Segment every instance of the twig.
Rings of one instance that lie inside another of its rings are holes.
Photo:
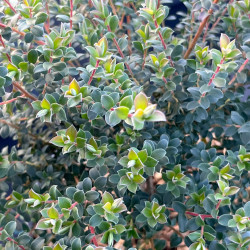
[[[12,31],[17,33],[22,36],[26,36],[24,35],[27,33],[19,31],[17,28],[11,27],[9,27],[13,30]],[[45,42],[37,40],[35,40],[33,41],[40,45],[45,45]],[[8,28],[8,26],[2,23],[0,23],[0,28]]]
[[[116,15],[117,15],[116,9],[114,5],[112,0],[109,0],[110,5],[112,9],[113,14]]]
[[[204,214],[199,214],[194,212],[186,211],[185,210],[185,214],[187,214],[193,216],[199,216],[203,219],[208,218],[213,218],[212,215]],[[167,209],[170,210],[168,211],[177,212],[172,208],[167,207]],[[219,217],[218,215],[217,219]]]
[[[164,40],[160,30],[158,30],[158,36],[159,34],[160,39],[164,49],[165,51],[167,48],[167,46]],[[168,58],[170,62],[171,67],[175,67],[174,66],[173,62],[170,56],[168,56]],[[155,25],[157,29],[159,28],[159,26],[156,20],[155,21]]]
[[[197,41],[201,34],[205,26],[213,12],[213,10],[211,9],[209,9],[207,17],[203,19],[203,21],[201,22],[196,34],[194,38],[189,47],[184,56],[184,59],[187,59],[195,46],[197,42]]]
[[[209,87],[212,83],[212,82],[219,71],[220,70],[220,66],[217,66],[216,70],[209,81],[208,85]],[[222,58],[220,62],[220,64],[223,64],[224,62],[224,58]]]
[[[117,49],[121,57],[124,59],[124,55],[116,39],[117,38],[113,38],[113,42],[114,42]],[[138,85],[140,85],[138,81],[135,79],[132,71],[129,65],[127,64],[129,63],[124,62],[126,63],[124,63],[129,72],[133,79],[136,83]],[[107,28],[110,33],[111,31],[109,24],[108,26],[107,24]]]
[[[0,106],[3,105],[11,103],[17,100],[18,98],[23,97],[26,95],[21,95],[23,96],[19,96],[17,97],[6,101],[0,102]]]
[[[97,60],[96,62],[95,69],[93,70],[89,80],[87,84],[90,85],[95,74],[97,68],[98,68],[100,61],[101,60]]]
[[[47,86],[48,86],[48,83],[46,82],[43,89],[42,94],[45,95]],[[53,62],[52,53],[51,51],[50,59],[50,63],[52,63]],[[51,67],[48,71],[49,74],[51,71]]]
[[[206,26],[206,27],[203,38],[203,43],[205,43],[207,34],[208,32],[209,23],[207,21]]]
[[[29,93],[18,84],[19,83],[13,82],[12,84],[20,91],[27,97],[34,101],[35,101],[37,100],[38,99]]]
[[[143,58],[142,69],[144,69],[146,60],[147,53],[147,49],[144,50]]]
[[[72,29],[72,25],[73,25],[72,21],[73,13],[73,0],[70,0],[70,29]]]
[[[218,210],[222,201],[223,200],[219,200],[217,204],[215,209]]]
[[[70,210],[71,211],[74,207],[78,205],[78,202],[74,202],[68,210]],[[65,215],[63,213],[59,215],[59,218],[61,218]]]
[[[21,245],[19,245],[19,243],[13,239],[9,237],[6,238],[6,239],[11,242],[12,242],[17,245],[17,246],[23,250],[25,250],[25,247]],[[0,234],[1,235],[2,235],[1,231]]]
[[[49,28],[50,30],[50,20],[49,11],[48,0],[47,0],[45,4],[46,11],[48,16],[47,20],[47,24],[46,22],[45,26],[46,31],[49,35],[50,31]]]
[[[167,85],[168,83],[165,77],[163,75],[162,79]]]
[[[228,85],[230,85],[236,80],[237,76],[237,74],[241,72],[245,67],[249,61],[249,59],[246,59],[242,65],[240,67],[238,71],[234,76],[231,81],[230,81]]]
[[[98,243],[95,236],[95,230],[92,226],[89,226],[91,233],[92,234],[94,234],[94,235],[91,241],[95,244],[94,245],[98,247]]]
[[[220,70],[220,66],[217,66],[216,70],[210,79],[208,85],[209,87],[211,85],[215,77],[219,71]],[[223,57],[220,62],[220,64],[223,64],[225,59]],[[202,94],[202,96],[203,98],[206,94],[206,92]]]
[[[4,0],[4,2],[6,2],[14,13],[17,13],[13,6],[12,6],[8,0]]]
[[[1,35],[0,36],[0,41],[3,47],[6,48],[6,47]],[[7,53],[5,53],[9,61],[10,62],[11,62],[11,58],[9,54]]]

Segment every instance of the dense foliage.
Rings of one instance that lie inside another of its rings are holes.
[[[144,0],[32,0],[16,1],[0,0],[0,138],[12,137],[17,146],[3,148],[0,157],[0,239],[3,249],[59,250],[68,249],[116,249],[122,246],[126,249],[163,249],[167,246],[172,248],[185,245],[192,250],[200,249],[223,250],[248,249],[250,242],[249,230],[250,226],[249,180],[250,160],[250,102],[246,95],[245,84],[249,83],[250,33],[250,0],[220,0],[182,0],[188,13],[178,12],[182,19],[174,29],[168,28],[168,20],[175,18],[168,13],[172,1]],[[170,240],[164,233],[168,228],[171,233]]]

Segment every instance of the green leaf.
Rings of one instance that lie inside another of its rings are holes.
[[[110,96],[106,95],[102,95],[101,98],[101,103],[106,110],[110,110],[114,105],[115,104],[113,98]]]
[[[136,96],[134,102],[136,112],[138,109],[142,109],[142,110],[146,109],[146,108],[148,105],[148,100],[147,96],[143,93],[142,92],[140,93]]]
[[[129,111],[130,111],[128,107],[122,106],[121,106],[117,108],[116,107],[115,111],[117,115],[120,119],[125,120],[128,116]]]
[[[220,37],[220,48],[222,49],[226,49],[226,48],[230,41],[229,37],[225,34],[222,33]]]
[[[85,200],[85,195],[83,191],[81,190],[79,190],[75,192],[73,198],[73,199],[80,204],[84,202],[83,201]]]
[[[33,49],[29,51],[27,57],[29,62],[35,64],[36,63],[38,58],[38,54],[36,50],[34,49]]]
[[[113,196],[108,192],[106,190],[102,196],[102,203],[105,204],[108,202],[110,202],[112,205],[114,201]]]
[[[123,98],[120,102],[120,106],[124,106],[128,108],[130,110],[131,109],[133,105],[133,101],[132,96],[127,96]]]
[[[153,151],[151,157],[152,157],[157,160],[159,160],[163,158],[166,154],[166,151],[163,149],[157,149]]]
[[[226,80],[224,78],[216,77],[213,79],[213,83],[214,83],[216,87],[225,87],[226,85]]]
[[[61,209],[64,208],[68,209],[69,208],[71,207],[71,203],[72,204],[70,199],[65,197],[58,197],[58,204]]]
[[[148,167],[153,168],[157,165],[158,161],[150,156],[148,156],[146,162],[144,164]]]
[[[189,237],[192,242],[193,240],[193,242],[198,240],[201,236],[201,233],[199,232],[194,232],[192,233],[191,233],[187,236]]]
[[[221,215],[218,220],[218,223],[224,226],[228,226],[229,219],[230,221],[233,217],[234,216],[227,214],[223,214],[225,215]]]
[[[82,101],[82,94],[81,93],[79,94],[74,97],[69,98],[67,103],[68,107],[74,107]]]
[[[241,189],[235,186],[233,186],[229,188],[230,189],[226,191],[226,188],[225,191],[225,196],[233,195],[237,193],[237,192]]]
[[[16,222],[15,221],[11,221],[9,222],[5,225],[4,230],[9,234],[7,235],[12,236],[16,229]]]
[[[250,201],[248,201],[244,206],[245,216],[250,217]]]
[[[173,50],[171,54],[171,58],[173,58],[181,56],[183,51],[183,46],[181,45],[177,45]]]
[[[48,16],[47,14],[43,12],[39,12],[35,17],[36,17],[36,21],[35,24],[39,24],[43,23],[47,20]]]
[[[81,242],[80,238],[75,238],[72,242],[71,248],[73,249],[71,250],[81,250],[82,249]]]
[[[71,125],[66,131],[66,136],[68,136],[71,142],[74,142],[76,138],[77,134],[77,131],[73,125]]]
[[[113,16],[110,18],[109,25],[112,32],[115,32],[117,28],[119,20],[116,14],[115,16]]]
[[[65,145],[63,140],[61,136],[57,136],[55,137],[50,140],[50,143],[54,144],[56,146],[60,147],[64,147],[64,145]]]
[[[90,218],[89,223],[92,227],[96,227],[100,225],[103,220],[101,216],[97,214],[96,214]]]
[[[142,43],[139,41],[134,41],[133,44],[136,49],[143,53],[144,51],[144,49]]]
[[[58,219],[59,218],[59,214],[57,210],[53,207],[53,206],[49,208],[47,212],[49,217],[49,218],[54,219]]]
[[[64,62],[56,62],[58,63],[54,63],[52,69],[53,67],[53,70],[57,72],[62,71],[67,67],[66,63]]]
[[[111,111],[109,116],[109,120],[108,124],[111,126],[114,126],[121,122],[121,120],[118,116],[116,112],[117,111]]]
[[[20,62],[18,65],[18,66],[23,72],[27,72],[28,70],[28,62]]]

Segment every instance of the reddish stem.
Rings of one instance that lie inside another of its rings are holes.
[[[8,0],[4,0],[9,6],[14,13],[17,13],[13,6],[12,6]]]
[[[113,41],[121,57],[124,58],[124,55],[116,39],[117,38],[113,38]],[[129,63],[124,62],[126,63],[124,63],[126,67],[131,75],[132,77],[133,75],[133,73],[129,65],[127,64]],[[109,25],[107,25],[107,28],[109,32],[112,32]]]
[[[167,49],[167,47],[161,33],[159,29],[158,34],[159,36],[162,44],[165,50]],[[156,20],[155,19],[155,24],[156,28],[159,28],[159,26]]]
[[[98,243],[95,236],[95,230],[92,226],[89,226],[91,233],[92,234],[94,234],[93,238],[92,239],[93,244],[94,242],[94,245],[98,247]]]
[[[37,98],[33,96],[24,89],[23,90],[22,86],[15,82],[11,83],[20,91],[24,94],[24,96],[28,97],[29,98],[34,101],[38,100],[37,99]]]
[[[192,216],[199,216],[204,220],[206,218],[213,218],[212,215],[203,214],[199,214],[194,212],[187,211],[184,213]],[[171,211],[176,212],[173,208],[166,208]]]
[[[167,85],[168,83],[165,77],[163,75],[162,79]]]
[[[78,205],[78,202],[74,202],[69,209],[70,210],[71,210],[76,206]],[[61,218],[65,215],[63,214],[61,214],[60,213],[59,218]]]
[[[25,250],[25,247],[21,245],[19,245],[19,243],[13,239],[9,237],[5,239],[7,239],[7,240],[12,242],[17,245],[17,246],[23,250]],[[0,228],[2,231],[3,229],[4,228]],[[2,235],[1,231],[0,234],[1,235]]]
[[[72,18],[73,16],[73,0],[70,0],[70,30],[72,30],[73,24]],[[70,42],[69,47],[71,47],[71,43]]]
[[[147,53],[147,49],[144,50],[143,60],[142,69],[144,69],[146,60]]]
[[[11,27],[9,27],[13,30],[12,31],[17,33],[22,36],[26,36],[24,35],[27,33],[19,31],[17,28]],[[37,40],[33,40],[38,44],[41,45],[45,45],[45,42]],[[0,23],[0,28],[8,28],[8,26],[2,23]]]
[[[45,25],[46,32],[49,34],[50,32],[50,23],[49,10],[48,1],[46,1],[45,6],[48,17],[47,22]]]
[[[184,56],[184,59],[187,59],[195,46],[205,26],[213,12],[213,9],[211,9],[208,11],[208,15],[203,20],[200,24],[199,28],[198,29],[194,38],[190,44],[190,45]]]
[[[158,34],[160,38],[162,44],[164,48],[165,51],[167,48],[167,46],[160,31],[161,30],[158,30]],[[168,58],[170,62],[171,67],[174,67],[174,65],[170,56],[168,56]],[[155,24],[156,28],[159,28],[159,26],[156,20],[155,19]]]
[[[0,41],[3,47],[6,48],[6,47],[1,35],[0,36]],[[5,53],[9,61],[10,62],[11,62],[11,58],[9,54],[7,53]]]
[[[217,66],[216,70],[210,79],[208,85],[209,87],[211,85],[215,77],[219,71],[220,70],[220,66]],[[224,63],[224,59],[225,58],[221,59],[220,64],[223,64]],[[206,92],[202,94],[202,96],[203,98],[206,94]]]
[[[222,201],[223,200],[219,200],[217,204],[215,209],[218,210]]]
[[[73,0],[70,0],[70,29],[72,29],[73,23],[72,24],[73,10]]]
[[[212,76],[208,84],[209,87],[212,83],[215,77],[219,71],[220,70],[220,66],[217,66],[216,70]],[[222,58],[220,62],[220,64],[223,64],[224,62],[224,58]]]
[[[240,67],[238,71],[234,76],[231,81],[230,81],[228,85],[230,85],[235,81],[237,77],[237,73],[239,73],[244,69],[246,65],[249,61],[249,59],[246,59],[242,65]]]
[[[160,0],[158,0],[157,7],[158,10],[160,6]]]
[[[45,83],[44,88],[42,92],[43,95],[45,95],[46,92],[46,88],[47,88],[48,84],[47,82]],[[53,62],[52,54],[50,55],[50,63],[52,63]],[[51,68],[48,70],[48,73],[51,73]],[[52,52],[51,52],[52,53]]]
[[[69,209],[70,210],[72,210],[76,205],[77,207],[78,202],[74,202]]]
[[[3,105],[11,103],[15,101],[20,97],[24,97],[26,95],[21,95],[23,96],[19,96],[15,98],[2,102],[0,102],[0,106]]]
[[[90,85],[95,74],[97,68],[98,68],[100,61],[101,60],[97,60],[96,62],[95,69],[93,70],[89,80],[87,84]]]

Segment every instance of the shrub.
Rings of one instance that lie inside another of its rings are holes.
[[[250,159],[250,108],[244,84],[249,82],[249,58],[250,0],[236,1],[201,0],[193,1],[183,0],[188,13],[177,12],[182,18],[173,30],[167,26],[174,16],[169,16],[170,1],[146,0],[132,1],[110,0],[54,1],[36,0],[14,1],[1,0],[0,41],[1,45],[0,62],[0,93],[2,100],[0,104],[0,134],[2,138],[10,137],[16,142],[16,146],[3,148],[0,157],[0,188],[1,192],[0,239],[5,249],[42,249],[47,250],[114,249],[122,246],[126,249],[162,249],[166,247],[188,246],[190,250],[201,249],[222,250],[247,249],[250,242],[249,228],[250,224],[249,181]]]

